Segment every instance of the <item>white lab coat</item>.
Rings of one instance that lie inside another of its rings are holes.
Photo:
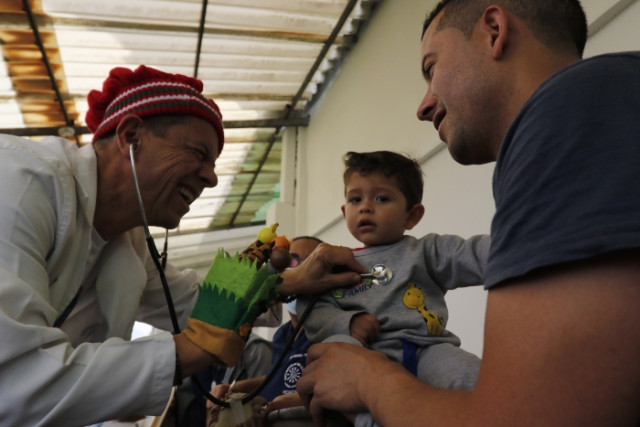
[[[95,151],[91,145],[79,148],[64,139],[52,137],[36,143],[12,136],[1,135],[0,140],[0,305],[0,426],[80,426],[133,414],[160,414],[167,403],[171,389],[175,363],[175,345],[169,332],[129,342],[134,320],[142,320],[166,330],[171,330],[169,315],[159,278],[147,249],[143,229],[133,230],[108,241],[91,267],[96,269],[97,279],[82,283],[91,241],[97,184],[97,165]],[[195,302],[199,278],[194,271],[180,272],[168,265],[167,274],[178,315],[183,326]],[[78,303],[61,328],[53,328],[53,324],[83,285]]]

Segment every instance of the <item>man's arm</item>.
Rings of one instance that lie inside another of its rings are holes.
[[[315,418],[321,419],[324,407],[351,413],[369,410],[380,425],[418,425],[428,419],[429,425],[511,425],[517,424],[556,425],[635,425],[640,417],[640,309],[640,250],[628,250],[554,267],[504,284],[489,292],[487,308],[483,361],[475,390],[468,392],[436,389],[420,383],[403,370],[373,352],[347,345],[318,345],[309,349],[310,363],[298,384],[298,388]]]

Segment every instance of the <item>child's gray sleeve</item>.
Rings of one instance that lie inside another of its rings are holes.
[[[490,244],[490,235],[477,235],[465,240],[459,236],[451,235],[432,235],[424,239],[425,249],[425,262],[429,273],[443,290],[450,290],[462,287],[482,285],[487,264]]]

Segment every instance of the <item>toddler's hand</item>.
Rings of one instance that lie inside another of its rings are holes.
[[[350,327],[350,335],[359,341],[365,346],[376,341],[380,331],[380,326],[376,317],[368,313],[356,314],[351,320]]]

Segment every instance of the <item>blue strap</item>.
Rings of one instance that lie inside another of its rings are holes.
[[[403,348],[403,360],[402,364],[407,370],[415,376],[417,376],[417,348],[415,344],[409,341],[402,340]]]

